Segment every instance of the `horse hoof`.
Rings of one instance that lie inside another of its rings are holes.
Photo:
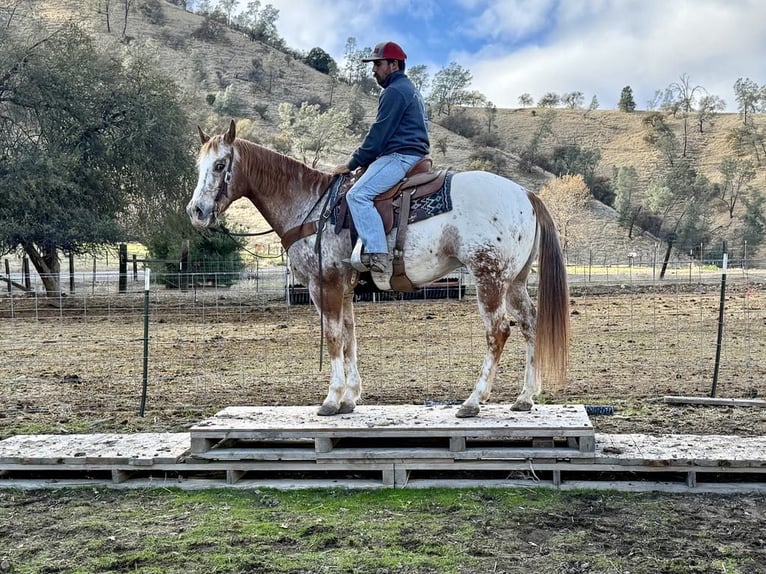
[[[353,403],[347,402],[343,401],[345,402],[341,402],[338,412],[340,414],[348,414],[353,412],[355,408],[355,404]]]
[[[331,405],[327,404],[323,404],[316,413],[320,416],[331,416],[337,414],[339,411],[338,407]]]
[[[511,411],[531,411],[533,404],[531,401],[527,401],[517,400],[511,407]]]
[[[478,416],[480,410],[478,406],[474,405],[465,405],[465,404],[461,406],[456,415],[459,418],[469,418]]]

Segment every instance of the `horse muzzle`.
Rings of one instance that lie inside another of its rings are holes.
[[[203,229],[211,226],[215,222],[216,218],[215,209],[211,208],[207,209],[196,202],[191,202],[186,206],[186,211],[190,219],[191,223],[194,227]]]

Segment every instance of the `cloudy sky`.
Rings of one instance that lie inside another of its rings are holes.
[[[536,102],[545,93],[583,92],[586,106],[595,94],[602,109],[615,109],[623,86],[631,85],[638,109],[645,109],[657,89],[663,89],[687,74],[692,85],[698,85],[726,101],[728,111],[737,111],[732,87],[738,78],[749,78],[761,85],[766,83],[766,3],[761,0],[325,0],[260,0],[279,9],[278,31],[292,49],[307,51],[316,46],[324,49],[341,65],[347,39],[354,36],[360,49],[384,40],[398,41],[408,54],[408,65],[425,64],[431,75],[454,61],[471,71],[473,79],[470,89],[478,90],[499,107],[518,107],[518,96],[527,91]]]

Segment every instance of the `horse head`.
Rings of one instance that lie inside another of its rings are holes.
[[[202,144],[197,161],[198,169],[198,182],[192,197],[186,209],[193,226],[200,228],[207,228],[214,224],[216,220],[236,198],[233,190],[235,186],[233,182],[234,164],[237,158],[234,145],[236,134],[236,123],[232,120],[226,133],[210,137],[198,126],[198,130]]]

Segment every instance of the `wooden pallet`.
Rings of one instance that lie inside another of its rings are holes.
[[[484,406],[480,417],[465,419],[455,417],[456,407],[400,406],[360,406],[354,413],[332,417],[319,417],[315,407],[230,407],[191,428],[191,456],[200,460],[232,461],[236,460],[335,461],[347,460],[388,461],[407,459],[479,460],[484,459],[573,458],[592,459],[595,443],[593,427],[583,406],[542,405],[527,413],[512,412],[508,406]]]
[[[562,489],[589,488],[706,492],[766,491],[766,437],[680,435],[598,434],[583,423],[579,409],[540,407],[535,413],[513,414],[504,407],[487,408],[478,419],[454,419],[454,407],[367,407],[354,414],[328,418],[315,417],[313,408],[228,409],[194,427],[190,433],[161,433],[17,436],[0,441],[0,487],[42,487],[103,484],[124,488],[169,486],[189,489],[225,486],[291,488],[317,487],[374,488],[390,487],[539,486]]]

